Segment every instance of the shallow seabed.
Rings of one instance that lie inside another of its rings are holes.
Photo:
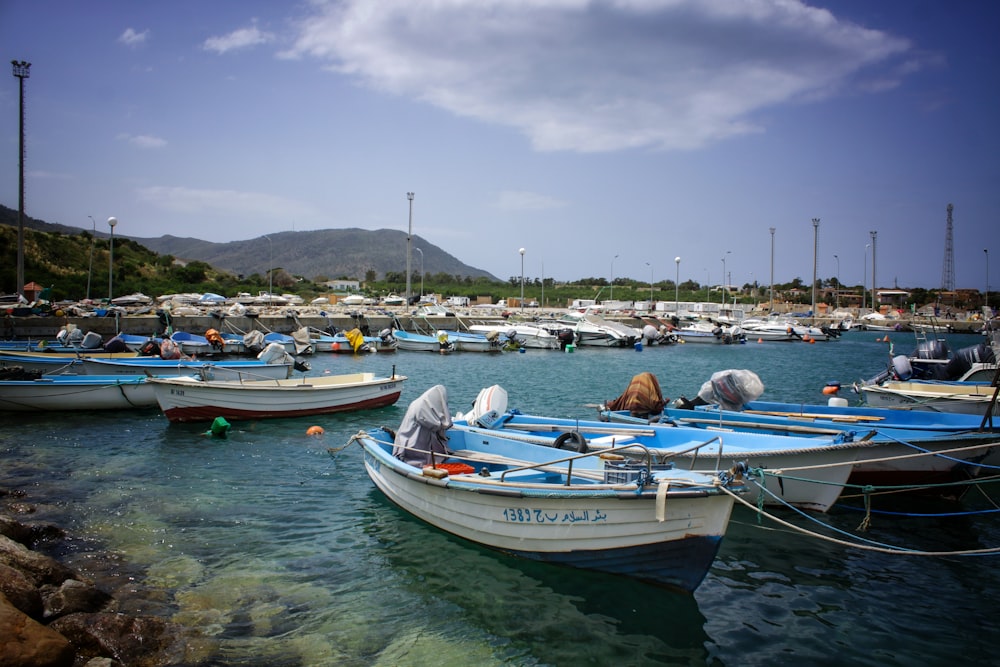
[[[518,560],[468,545],[416,521],[385,501],[364,474],[360,449],[353,444],[332,458],[326,448],[343,446],[359,429],[398,425],[408,403],[435,383],[447,386],[452,412],[468,410],[480,388],[497,383],[509,391],[510,405],[526,412],[588,418],[595,414],[589,405],[619,395],[635,373],[649,370],[658,376],[666,396],[694,396],[714,370],[749,368],[762,376],[766,399],[820,403],[826,381],[850,382],[873,375],[888,364],[889,346],[868,332],[851,332],[831,343],[750,343],[740,346],[682,345],[638,351],[579,348],[573,353],[534,350],[499,355],[402,352],[358,357],[331,355],[312,357],[313,372],[396,371],[410,378],[396,407],[332,417],[235,423],[227,441],[205,437],[205,424],[170,425],[157,411],[105,414],[4,415],[0,424],[0,488],[23,488],[40,509],[32,520],[58,522],[74,535],[65,555],[72,567],[92,573],[119,596],[133,590],[129,605],[198,628],[210,641],[199,655],[209,664],[326,665],[924,665],[995,662],[1000,582],[994,558],[902,556],[862,550],[804,536],[738,507],[713,569],[692,597],[621,578]],[[866,537],[881,543],[938,551],[1000,546],[999,518],[992,514],[919,518],[876,514]],[[948,512],[992,509],[984,493],[974,489],[959,503],[894,504],[897,511]],[[840,506],[815,520],[855,535],[863,514]],[[980,342],[976,336],[951,336],[953,349]],[[898,334],[896,353],[913,349],[912,335]],[[810,522],[787,510],[780,517],[812,529]],[[313,423],[326,429],[320,438],[305,435]]]

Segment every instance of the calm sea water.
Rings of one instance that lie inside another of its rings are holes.
[[[617,396],[637,372],[653,371],[669,397],[693,396],[713,372],[729,368],[751,368],[765,381],[765,399],[823,403],[822,387],[832,379],[846,384],[873,375],[888,363],[888,345],[867,332],[851,332],[838,341],[811,345],[782,343],[610,350],[579,348],[573,353],[538,351],[493,355],[403,352],[359,357],[331,355],[313,357],[313,372],[392,371],[409,376],[401,401],[390,409],[321,418],[236,423],[227,441],[205,437],[206,425],[170,425],[157,411],[111,414],[5,415],[0,423],[0,487],[24,489],[40,507],[34,519],[64,524],[75,536],[64,554],[70,563],[127,599],[131,610],[160,614],[199,629],[213,641],[204,649],[212,664],[227,665],[925,665],[996,662],[1000,584],[995,558],[894,556],[833,544],[793,532],[738,506],[712,572],[692,597],[625,579],[520,561],[457,540],[414,520],[384,500],[364,474],[360,449],[353,445],[332,458],[326,448],[343,446],[359,429],[398,425],[408,403],[435,383],[447,386],[452,412],[467,410],[481,388],[497,383],[509,391],[511,408],[560,416],[592,417],[591,404]],[[1000,546],[1000,517],[985,513],[943,517],[876,516],[866,538],[886,544],[941,551]],[[992,509],[991,488],[972,491],[959,503],[934,503],[892,508],[951,513]],[[812,519],[854,535],[863,515],[849,508]],[[912,335],[896,334],[896,353],[913,349]],[[955,349],[980,341],[975,335],[948,339]],[[788,511],[781,517],[807,527],[811,523]],[[326,429],[320,438],[305,435],[313,423]]]

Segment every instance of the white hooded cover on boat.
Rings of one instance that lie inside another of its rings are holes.
[[[446,433],[453,423],[449,412],[446,388],[442,385],[434,385],[410,404],[402,420],[394,441],[393,456],[415,467],[422,467],[430,464],[432,453],[440,455],[446,453],[448,437]]]
[[[731,369],[714,373],[709,381],[703,384],[697,396],[707,404],[717,404],[724,409],[735,411],[742,410],[745,404],[758,399],[763,392],[764,386],[758,375],[752,371]]]

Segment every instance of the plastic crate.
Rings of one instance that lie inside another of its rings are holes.
[[[633,461],[606,461],[604,467],[604,482],[608,484],[628,484],[635,483],[638,476],[641,470],[650,468],[645,462]],[[671,470],[673,469],[673,463],[665,463],[661,464],[653,464],[649,473]]]

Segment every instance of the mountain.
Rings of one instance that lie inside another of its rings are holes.
[[[395,230],[368,230],[349,228],[308,231],[287,231],[247,240],[216,243],[193,238],[182,238],[169,235],[153,238],[145,238],[116,234],[116,238],[129,238],[162,255],[171,255],[182,260],[201,260],[220,270],[227,270],[239,275],[265,274],[269,268],[282,268],[290,273],[311,279],[320,276],[363,280],[368,269],[374,270],[380,280],[388,273],[406,274],[406,233]],[[499,280],[487,272],[468,265],[416,234],[412,240],[411,270],[415,273],[421,271],[421,251],[424,271],[429,275],[444,273],[453,276]],[[77,234],[86,229],[36,220],[25,215],[25,227],[42,231],[56,231],[66,234]],[[0,224],[17,225],[17,211],[0,206]],[[106,230],[97,229],[97,237],[108,237]]]

